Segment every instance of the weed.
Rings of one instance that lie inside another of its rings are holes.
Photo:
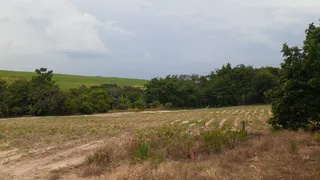
[[[316,133],[314,137],[315,142],[320,143],[320,133]]]
[[[236,141],[240,140],[244,140],[247,139],[247,132],[245,131],[233,131],[221,129],[218,129],[214,130],[201,132],[200,136],[201,136],[202,141],[206,151],[209,153],[220,153],[224,146],[231,145],[233,148],[234,146]]]
[[[83,171],[83,176],[86,177],[91,176],[100,175],[105,172],[108,168],[112,168],[116,167],[124,160],[128,157],[128,148],[125,146],[121,146],[117,144],[113,143],[99,149],[93,153],[94,154],[88,156],[85,161],[86,168]]]
[[[101,149],[97,151],[92,155],[88,156],[87,161],[86,159],[87,164],[92,165],[100,165],[102,164],[107,165],[112,163],[111,154],[109,150],[108,148],[108,150],[102,149]]]
[[[200,121],[196,124],[201,127],[205,126],[205,121],[201,120],[203,121]]]
[[[136,145],[138,146],[134,149],[133,154],[133,156],[135,159],[144,160],[148,159],[150,156],[150,143],[146,141],[141,141]]]
[[[289,149],[291,153],[296,153],[297,151],[297,141],[295,139],[291,139],[290,142],[289,148],[291,149]]]
[[[208,153],[215,152],[220,152],[222,149],[223,145],[225,145],[226,141],[226,139],[222,130],[220,129],[215,130],[209,131],[203,132],[202,131],[200,135],[203,140],[204,145],[206,150]]]

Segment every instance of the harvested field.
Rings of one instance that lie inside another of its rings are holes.
[[[317,179],[320,175],[320,135],[302,132],[282,132],[272,133],[266,122],[271,116],[270,106],[244,106],[236,107],[179,111],[146,112],[105,114],[87,116],[24,118],[4,119],[0,120],[0,180],[15,179],[64,179],[68,180],[77,179]],[[221,153],[207,154],[196,154],[190,159],[175,160],[171,159],[166,159],[158,163],[148,160],[133,163],[125,148],[132,142],[137,131],[151,131],[164,125],[173,126],[177,125],[194,130],[201,129],[215,129],[223,126],[230,129],[240,130],[242,120],[246,122],[250,138],[237,144],[231,149],[224,149]],[[94,152],[106,152],[111,154],[107,164],[104,164],[105,170],[88,168],[85,162]]]

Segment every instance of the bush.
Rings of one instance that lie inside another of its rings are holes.
[[[173,104],[170,102],[165,104],[165,108],[170,109],[173,107]]]
[[[158,161],[165,158],[170,159],[176,160],[190,158],[196,153],[206,152],[211,153],[219,153],[224,147],[228,147],[233,148],[236,142],[238,141],[247,139],[247,131],[232,131],[221,129],[206,131],[201,132],[200,135],[193,135],[189,133],[185,127],[177,125],[173,126],[164,126],[158,129],[153,130],[146,132],[142,132],[138,133],[137,138],[138,145],[136,147],[133,154],[134,154],[135,159],[143,160],[150,159]]]
[[[152,104],[154,108],[159,108],[161,104],[160,101],[153,101]]]
[[[132,155],[133,155],[134,158],[140,160],[145,160],[149,158],[150,156],[150,143],[146,141],[140,140],[139,141],[137,144],[137,145],[134,150]]]
[[[143,150],[145,146],[140,145],[148,145],[148,156],[141,156],[144,157],[149,157],[144,159],[149,159],[159,161],[163,160],[164,158],[175,159],[182,159],[187,158],[190,154],[191,148],[194,147],[195,142],[195,138],[193,136],[189,136],[186,132],[186,129],[180,126],[163,126],[161,128],[143,133],[143,132],[138,133],[137,138],[137,142],[144,142],[137,147],[139,151]],[[140,160],[144,160],[141,157]],[[141,151],[144,152],[146,151]]]
[[[79,108],[80,112],[86,114],[99,113],[103,113],[107,112],[110,108],[110,105],[112,101],[107,91],[105,91],[101,89],[95,89],[84,93],[79,97],[80,104]]]
[[[84,101],[79,105],[79,109],[81,113],[86,114],[93,114],[95,112],[93,108],[93,104],[89,102],[85,101]]]
[[[235,142],[239,140],[243,140],[247,138],[247,132],[245,131],[232,131],[221,129],[218,129],[214,130],[201,132],[200,136],[202,140],[203,144],[205,148],[208,153],[218,153],[226,146],[230,146],[230,144],[233,148]]]
[[[128,98],[129,97],[124,96],[120,96],[119,99],[119,109],[128,109],[132,107],[132,103],[131,102]]]
[[[140,99],[140,100],[134,102],[134,107],[140,109],[141,110],[146,109],[147,105],[146,102]]]

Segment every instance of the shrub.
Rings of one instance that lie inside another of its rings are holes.
[[[222,149],[227,146],[233,148],[236,142],[238,141],[247,139],[247,131],[232,131],[221,129],[206,131],[201,132],[200,135],[194,134],[190,134],[185,127],[177,125],[171,126],[164,126],[158,129],[146,132],[140,132],[137,136],[137,142],[139,142],[133,153],[135,158],[140,160],[153,159],[161,159],[166,158],[176,160],[182,159],[189,158],[196,153],[200,153],[206,151],[209,153],[216,153],[221,152]]]
[[[147,105],[146,102],[141,99],[139,100],[134,102],[134,107],[142,110],[145,109],[146,109]]]
[[[148,107],[150,108],[154,108],[154,107],[152,103],[148,103]]]
[[[152,131],[144,132],[140,132],[137,136],[137,142],[143,142],[149,145],[149,156],[147,156],[153,160],[157,160],[158,161],[164,158],[175,159],[187,158],[192,147],[194,147],[195,142],[195,138],[193,136],[189,136],[186,132],[186,129],[179,126],[164,126],[160,128]],[[139,150],[142,146],[138,146]]]
[[[165,104],[165,108],[170,109],[173,107],[173,103],[169,102]]]
[[[91,90],[80,95],[79,99],[80,103],[79,108],[80,112],[86,114],[98,113],[102,113],[106,112],[110,109],[110,105],[112,101],[107,91],[105,91],[101,89],[93,89],[95,90]]]
[[[132,103],[131,102],[128,98],[129,97],[124,96],[120,96],[119,99],[119,109],[128,109],[132,107]]]
[[[320,143],[320,133],[316,133],[314,139],[317,143]]]
[[[153,100],[152,105],[154,108],[159,108],[161,104],[160,101],[154,101]]]
[[[221,129],[215,129],[217,130],[205,131],[200,133],[200,136],[205,149],[208,153],[217,153],[221,152],[222,148],[226,146],[230,145],[233,147],[236,141],[241,140],[243,140],[247,138],[247,132],[245,131],[233,131]]]
[[[135,159],[141,160],[145,160],[149,158],[150,156],[150,144],[149,142],[140,140],[137,144],[137,145],[133,151],[133,154],[132,154]]]

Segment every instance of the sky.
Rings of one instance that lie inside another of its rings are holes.
[[[304,38],[304,32],[310,23],[314,22],[318,24],[320,4],[320,0],[156,0],[0,0],[0,69],[28,71],[33,71],[38,68],[45,67],[59,73],[99,76],[124,77],[150,79],[154,77],[161,77],[171,74],[198,74],[205,75],[229,62],[234,66],[238,64],[251,65],[255,67],[268,66],[279,66],[283,59],[281,52],[282,44],[286,42],[292,46],[301,45]]]

